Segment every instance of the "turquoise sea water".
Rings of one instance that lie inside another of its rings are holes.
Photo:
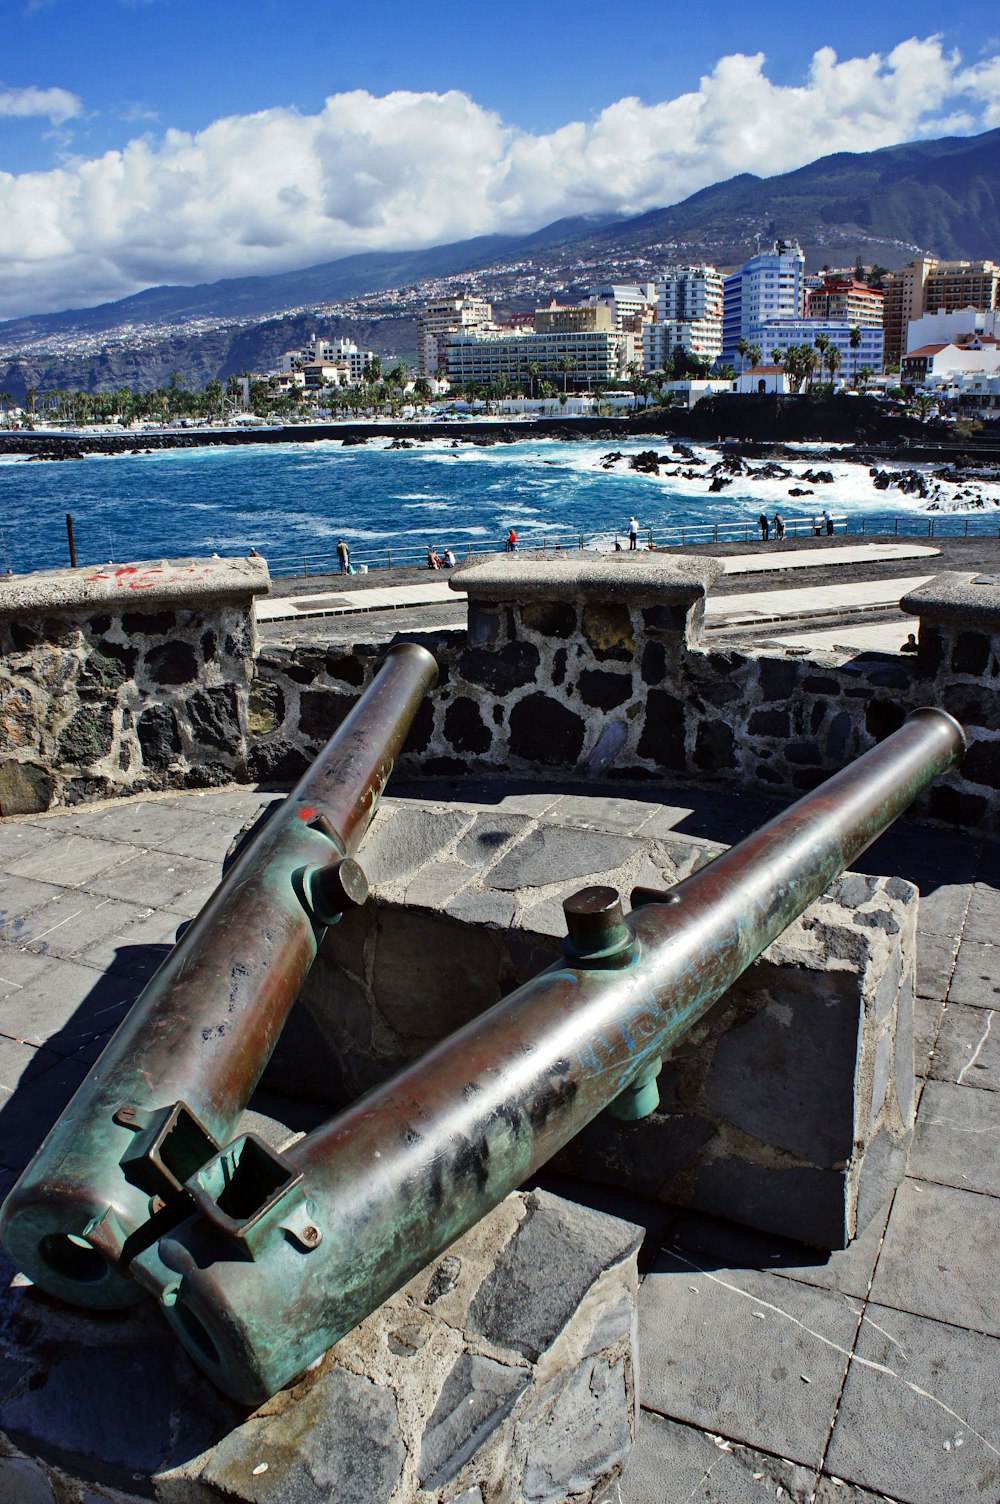
[[[723,494],[708,494],[708,481],[660,478],[601,465],[612,446],[626,456],[650,445],[530,440],[484,448],[442,440],[393,451],[384,440],[345,449],[338,442],[194,448],[56,462],[0,460],[0,564],[19,573],[68,563],[65,514],[72,513],[79,564],[207,554],[243,554],[255,546],[279,573],[330,565],[338,536],[347,538],[355,560],[376,564],[422,559],[429,544],[464,555],[468,548],[500,547],[511,525],[524,545],[583,537],[606,545],[635,512],[645,533],[665,541],[666,530],[701,524],[742,525],[754,536],[758,512],[781,510],[787,519],[829,508],[857,519],[919,512],[921,504],[875,491],[861,466],[833,465],[836,481],[797,503],[787,497],[791,481],[766,482],[739,478]],[[798,473],[818,461],[804,450]],[[711,463],[718,455],[706,446],[694,446]]]

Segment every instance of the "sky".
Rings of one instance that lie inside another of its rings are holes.
[[[97,304],[161,283],[190,283],[294,269],[362,251],[423,247],[487,233],[530,231],[568,214],[643,213],[743,171],[769,177],[839,150],[859,151],[945,135],[968,135],[1000,127],[1000,8],[983,0],[909,0],[905,7],[850,0],[831,5],[641,0],[592,4],[517,0],[476,7],[453,0],[306,0],[0,0],[0,318]]]

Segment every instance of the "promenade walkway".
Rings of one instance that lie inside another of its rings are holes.
[[[1000,1499],[1000,1319],[995,1270],[1000,1224],[1000,1031],[993,1027],[1000,987],[995,940],[1000,929],[1000,848],[974,838],[898,825],[856,864],[863,870],[900,875],[920,885],[917,1045],[919,1117],[908,1177],[849,1250],[829,1256],[693,1214],[578,1188],[580,1194],[649,1227],[640,1300],[640,1436],[614,1504],[750,1504],[770,1498],[809,1504],[952,1504]],[[236,832],[274,796],[250,787],[120,802],[0,823],[0,1197],[7,1190],[171,944],[178,925],[196,913],[217,882],[222,858]],[[433,825],[486,813],[501,831],[523,820],[624,835],[646,832],[676,843],[708,839],[730,844],[774,810],[767,800],[719,792],[586,785],[584,789],[451,784],[398,787],[384,807],[423,812]],[[37,1379],[0,1362],[0,1412]],[[0,1254],[0,1335],[5,1289],[15,1274]],[[418,870],[419,843],[392,858]],[[76,1406],[73,1435],[80,1438],[86,1407]]]

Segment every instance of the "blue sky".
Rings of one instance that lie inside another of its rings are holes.
[[[101,301],[162,281],[190,282],[305,265],[361,250],[432,244],[493,230],[525,230],[575,212],[636,212],[670,202],[737,171],[782,172],[832,150],[860,150],[922,137],[1000,127],[1000,12],[990,3],[880,5],[849,0],[833,5],[631,3],[596,7],[516,1],[479,8],[451,3],[243,0],[0,0],[0,220],[7,243],[0,281],[0,317]]]

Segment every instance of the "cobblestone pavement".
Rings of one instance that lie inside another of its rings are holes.
[[[647,1226],[640,1305],[641,1417],[639,1440],[612,1504],[751,1504],[768,1499],[865,1504],[881,1499],[917,1504],[1000,1500],[1000,1307],[995,1296],[995,1251],[1000,1230],[1000,1028],[993,1028],[1000,977],[995,961],[1000,933],[1000,847],[901,823],[855,864],[863,870],[904,876],[920,885],[917,1131],[907,1179],[849,1250],[829,1256],[706,1218],[550,1180],[545,1183]],[[0,823],[0,1194],[5,1193],[171,944],[178,926],[197,912],[213,888],[232,837],[275,795],[246,788],[120,802]],[[674,790],[571,789],[471,783],[396,786],[394,799],[521,816],[628,835],[653,822],[676,837],[732,843],[775,808],[760,798]],[[14,1274],[0,1254],[0,1287]]]

